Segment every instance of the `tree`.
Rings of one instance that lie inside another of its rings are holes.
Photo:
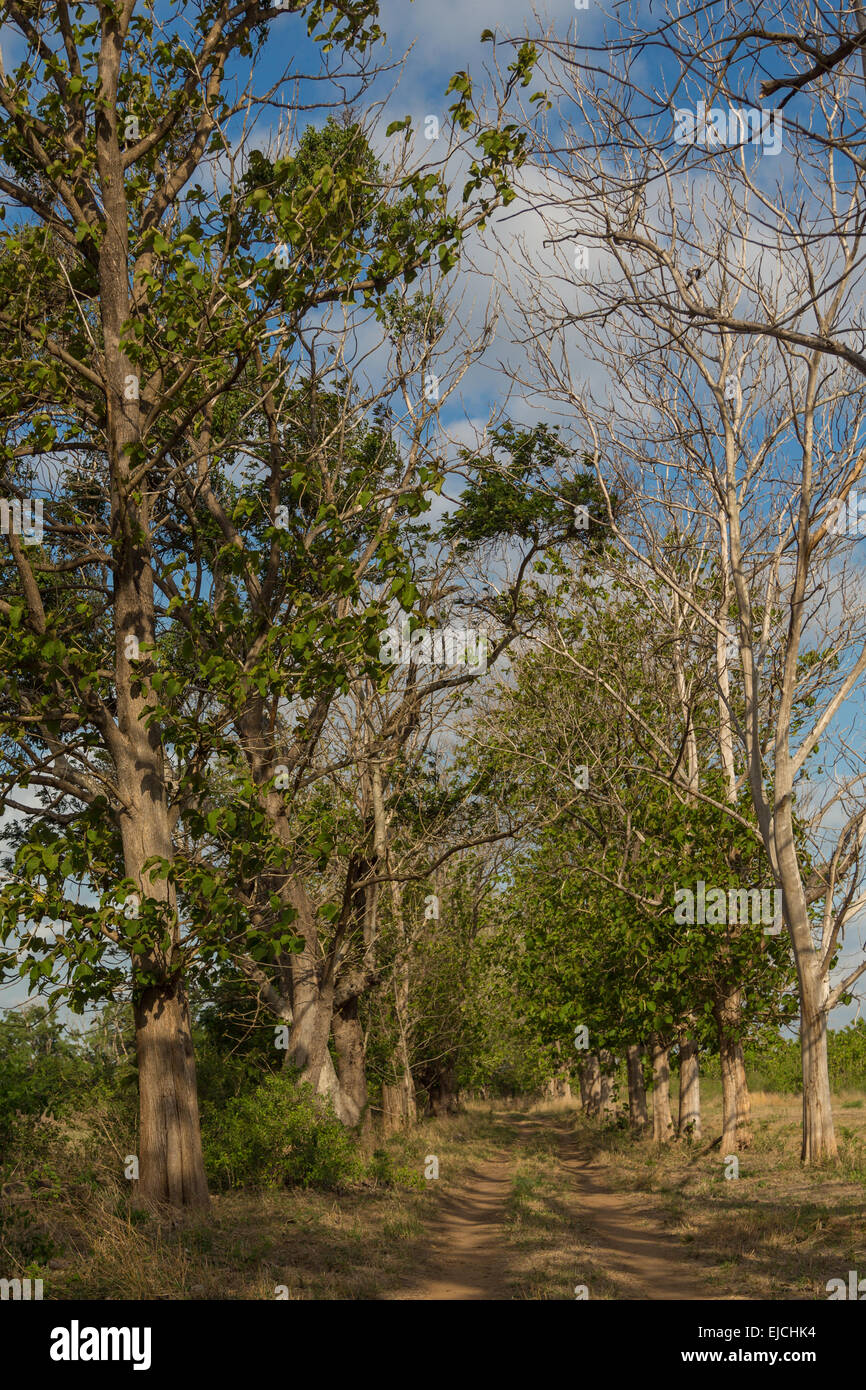
[[[262,930],[192,857],[177,853],[178,824],[203,783],[203,767],[227,747],[207,718],[219,705],[220,645],[196,624],[203,590],[222,584],[204,536],[219,536],[224,558],[243,564],[239,530],[216,501],[216,471],[245,445],[245,427],[235,410],[240,384],[258,373],[264,414],[305,318],[331,305],[376,306],[392,284],[408,282],[432,258],[447,272],[461,236],[507,193],[506,168],[523,143],[512,127],[473,163],[463,212],[450,210],[442,176],[409,168],[406,154],[377,182],[359,123],[300,140],[295,155],[250,157],[242,173],[234,166],[252,138],[239,113],[266,110],[271,92],[229,94],[232,56],[254,59],[279,24],[362,59],[379,36],[374,3],[320,0],[293,10],[201,0],[161,21],[153,4],[106,0],[88,20],[84,7],[63,1],[55,7],[6,5],[27,55],[13,74],[0,74],[0,187],[17,212],[0,246],[0,396],[4,426],[3,482],[23,502],[38,484],[48,496],[47,534],[30,547],[13,526],[0,606],[3,627],[2,744],[7,805],[32,821],[28,831],[15,830],[17,879],[3,895],[4,940],[30,919],[55,923],[38,937],[29,927],[8,961],[36,986],[49,978],[77,1006],[123,989],[131,973],[140,1093],[140,1198],[199,1208],[207,1204],[186,989],[188,972],[223,947],[199,927],[224,906],[228,928]],[[255,843],[266,817],[241,786],[238,805],[224,810],[241,827],[247,877],[272,872],[280,846]],[[169,658],[184,643],[215,685],[196,732]],[[284,901],[267,925],[273,943],[292,944],[299,905]],[[472,95],[464,74],[452,109],[459,130]],[[533,57],[527,48],[513,64],[512,82],[529,81]],[[96,905],[73,900],[72,881],[99,896]],[[357,99],[364,90],[364,63],[349,85]],[[93,482],[68,475],[83,458]],[[218,172],[211,195],[194,179]],[[31,786],[37,804],[12,792]]]
[[[530,1016],[548,1045],[575,1032],[575,1047],[596,1054],[625,1052],[644,1040],[651,1046],[659,1085],[654,1099],[657,1137],[668,1138],[673,1126],[664,1096],[669,1047],[686,1032],[706,1047],[715,1040],[722,1056],[725,1152],[748,1143],[748,1097],[742,1060],[742,1040],[752,1029],[789,1018],[791,976],[783,944],[758,923],[718,914],[683,917],[676,906],[701,878],[729,898],[767,882],[769,868],[741,793],[734,822],[712,777],[703,775],[704,801],[676,773],[690,726],[695,734],[695,758],[703,761],[709,700],[694,704],[692,724],[679,720],[678,675],[691,685],[692,669],[671,669],[672,641],[635,599],[606,591],[586,578],[572,582],[574,610],[551,604],[551,633],[540,638],[541,651],[523,653],[510,681],[471,731],[479,760],[495,764],[511,795],[530,804],[536,814],[523,825],[520,856],[510,875],[507,911],[516,915],[523,944],[519,976]],[[650,732],[672,759],[666,776],[660,775]],[[696,1048],[680,1046],[687,1079]],[[699,1115],[683,1108],[683,1129],[699,1126]]]
[[[835,1157],[826,1050],[827,1018],[866,968],[862,960],[830,983],[844,926],[862,904],[862,762],[844,738],[845,702],[860,699],[866,655],[861,604],[841,565],[839,507],[863,469],[860,360],[850,338],[862,205],[862,172],[846,110],[846,79],[840,66],[799,94],[811,114],[781,126],[796,173],[798,216],[790,219],[790,190],[775,175],[769,139],[761,156],[751,131],[670,143],[671,100],[663,92],[642,92],[619,58],[637,51],[633,35],[614,48],[605,80],[582,67],[571,45],[546,44],[552,74],[569,64],[559,94],[581,106],[589,138],[567,154],[553,137],[539,143],[539,161],[552,194],[544,209],[557,269],[530,267],[534,369],[549,399],[566,403],[579,421],[574,444],[592,451],[600,477],[630,498],[629,525],[613,529],[634,564],[633,583],[661,584],[685,631],[704,643],[719,709],[717,743],[729,807],[747,786],[760,838],[780,891],[799,980],[804,1086],[803,1159],[810,1162]],[[677,108],[697,116],[697,101],[713,107],[718,54],[734,54],[743,13],[728,15],[703,60],[684,62]],[[615,413],[577,377],[569,343],[579,325],[586,350],[607,366],[620,391]],[[808,785],[810,767],[829,759],[834,741],[846,772],[842,829],[830,832],[825,816],[839,793],[831,788],[822,801]],[[590,274],[563,273],[562,251],[577,242],[594,249]],[[702,20],[692,13],[672,40],[693,58],[702,48]],[[826,605],[831,591],[841,600],[838,611]],[[813,837],[806,850],[797,819]]]

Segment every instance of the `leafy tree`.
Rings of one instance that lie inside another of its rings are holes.
[[[15,942],[5,964],[80,1007],[132,984],[139,1075],[141,1199],[187,1206],[207,1204],[186,988],[188,975],[222,949],[212,930],[199,940],[197,927],[224,918],[229,934],[269,935],[268,950],[295,945],[297,905],[278,900],[259,921],[192,852],[177,852],[179,817],[192,839],[206,830],[233,842],[232,871],[251,881],[283,864],[253,777],[237,779],[232,804],[196,811],[208,762],[236,754],[217,712],[250,710],[250,689],[275,670],[267,641],[245,671],[221,644],[248,616],[232,595],[230,576],[259,564],[219,495],[218,477],[249,445],[242,388],[256,383],[256,409],[273,429],[273,391],[283,380],[304,321],[332,304],[376,308],[389,285],[410,281],[431,259],[447,270],[462,235],[506,193],[509,161],[522,157],[523,139],[511,127],[485,152],[483,134],[464,209],[453,211],[442,176],[423,170],[376,171],[358,122],[303,136],[294,155],[252,157],[238,177],[231,144],[238,114],[268,101],[250,87],[236,96],[229,65],[237,55],[255,61],[275,26],[292,28],[348,55],[364,53],[380,36],[370,0],[316,0],[291,11],[202,0],[160,19],[154,4],[107,0],[93,8],[63,1],[53,8],[10,3],[5,10],[26,51],[15,72],[0,75],[0,187],[15,213],[0,239],[0,405],[3,485],[24,502],[38,485],[47,514],[43,536],[10,535],[0,602],[0,740],[7,804],[30,820],[11,832],[16,875],[1,897],[3,940]],[[179,651],[209,685],[192,719],[173,657]],[[294,618],[285,643],[310,650],[309,681],[330,666]],[[219,160],[232,167],[227,189],[206,193],[196,176],[212,176]],[[470,126],[471,86],[460,80],[454,118]],[[534,56],[527,48],[514,62],[512,82],[527,80]],[[275,444],[270,459],[271,499],[284,470]],[[265,570],[279,570],[280,541],[271,534]],[[372,629],[368,614],[351,640],[362,647]],[[204,625],[204,593],[214,602],[217,622]],[[331,593],[347,582],[339,563],[330,579]],[[11,794],[16,787],[35,791],[35,802]]]

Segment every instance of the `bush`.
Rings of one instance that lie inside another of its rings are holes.
[[[778,1036],[763,1046],[745,1047],[745,1060],[750,1082],[753,1088],[776,1092],[800,1093],[802,1089],[801,1059],[799,1038],[787,1039]],[[843,1029],[828,1031],[828,1061],[831,1086],[834,1091],[866,1087],[866,1020],[860,1019]]]
[[[427,1182],[423,1175],[407,1163],[397,1163],[391,1153],[382,1148],[374,1150],[367,1163],[367,1177],[376,1184],[387,1187],[402,1187],[426,1190]]]
[[[351,1137],[325,1102],[308,1086],[283,1073],[266,1077],[254,1091],[236,1097],[221,1106],[202,1110],[202,1132],[205,1160],[209,1178],[217,1188],[249,1187],[274,1188],[290,1185],[332,1188],[360,1175],[360,1162]]]
[[[11,1147],[23,1117],[36,1116],[44,1113],[55,1115],[76,1107],[92,1082],[92,1069],[80,1054],[77,1041],[65,1037],[61,1026],[40,1006],[32,1006],[29,1010],[18,1012],[9,1011],[0,1021],[0,1152]]]
[[[866,1088],[866,1020],[861,1018],[841,1030],[829,1033],[829,1062],[831,1082],[835,1089]]]

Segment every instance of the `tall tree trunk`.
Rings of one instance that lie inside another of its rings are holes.
[[[714,1009],[719,1041],[723,1107],[723,1127],[721,1150],[723,1154],[734,1153],[747,1147],[751,1141],[751,1103],[746,1077],[743,1052],[739,1037],[739,1024],[741,1013],[741,991],[734,991],[715,1005]]]
[[[131,314],[127,206],[119,136],[117,98],[123,38],[119,15],[103,15],[99,68],[101,100],[96,122],[96,160],[105,213],[105,232],[99,255],[100,312],[103,330],[107,437],[110,473],[117,727],[103,729],[115,764],[121,803],[119,825],[126,874],[138,887],[139,907],[147,900],[162,905],[169,946],[156,946],[135,960],[132,972],[140,1110],[138,1196],[146,1201],[205,1208],[208,1198],[200,1135],[195,1068],[189,1014],[182,983],[177,978],[179,935],[175,895],[169,876],[143,868],[154,857],[170,869],[173,855],[162,731],[151,714],[157,701],[151,685],[152,660],[145,648],[155,642],[156,628],[150,531],[153,494],[131,480],[132,452],[142,437],[138,392],[125,389],[139,377],[120,340]]]
[[[399,1068],[400,1078],[399,1082],[404,1094],[404,1111],[407,1125],[412,1126],[417,1122],[417,1105],[414,1078],[412,1073],[408,1039],[410,1023],[409,1018],[409,959],[405,955],[398,967],[395,983],[396,1006],[399,1034],[396,1062]]]
[[[653,1075],[653,1137],[657,1143],[669,1143],[673,1133],[673,1122],[670,1105],[669,1047],[663,1046],[657,1034],[653,1034],[650,1039]]]
[[[335,1008],[333,978],[328,962],[322,959],[315,915],[305,886],[299,878],[293,878],[284,889],[297,913],[296,926],[304,944],[301,952],[291,954],[292,1024],[285,1064],[297,1068],[300,1082],[310,1085],[316,1093],[330,1099],[339,1118],[346,1122],[347,1111],[329,1049]]]
[[[700,1092],[698,1052],[698,1043],[693,1039],[682,1038],[679,1045],[680,1082],[679,1097],[678,1134],[681,1138],[698,1140],[701,1136]]]
[[[581,1090],[584,1112],[591,1118],[596,1118],[600,1115],[601,1101],[601,1083],[599,1059],[597,1053],[588,1053],[580,1068]]]
[[[176,972],[179,931],[173,887],[166,878],[156,877],[143,866],[152,856],[170,862],[173,852],[166,804],[161,750],[154,743],[155,735],[138,713],[132,714],[143,702],[137,683],[121,679],[117,686],[119,728],[135,751],[131,758],[126,750],[116,758],[118,782],[125,805],[120,818],[126,875],[139,886],[139,910],[155,900],[167,915],[169,948],[155,947],[136,959],[133,971],[133,999],[139,1094],[139,1169],[138,1196],[143,1202],[204,1209],[209,1203],[201,1140],[195,1065],[190,1020],[184,987]]]
[[[431,1109],[434,1115],[438,1117],[443,1115],[455,1113],[459,1108],[455,1079],[454,1066],[448,1065],[441,1070],[430,1092]]]
[[[394,975],[394,997],[398,1036],[392,1066],[403,1094],[403,1111],[405,1123],[411,1127],[417,1122],[417,1105],[414,1078],[412,1074],[409,1037],[411,1027],[410,1016],[410,983],[409,942],[404,920],[402,885],[395,879],[391,880],[391,892],[395,924],[398,935],[400,955],[396,963]]]
[[[326,1061],[333,1014],[333,986],[322,988],[319,977],[319,965],[314,955],[308,938],[302,951],[293,956],[292,972],[293,986],[293,1022],[290,1034],[287,1062],[298,1069],[301,1081],[310,1084],[317,1093],[329,1090]]]
[[[800,991],[802,1001],[800,1034],[803,1089],[803,1128],[801,1158],[806,1164],[837,1158],[837,1152],[832,1115],[827,1046],[827,1014],[822,996],[826,997],[828,982],[825,977],[814,989],[811,982]]]
[[[581,1108],[584,1113],[588,1113],[589,1096],[588,1075],[587,1067],[585,1062],[579,1062],[577,1067],[580,1092],[580,1098]]]
[[[382,1115],[383,1133],[385,1137],[404,1128],[406,1120],[405,1105],[405,1090],[400,1084],[388,1083],[383,1083],[382,1090]]]
[[[366,1063],[363,1034],[360,1023],[358,997],[354,996],[336,1009],[333,1019],[333,1032],[337,1055],[337,1071],[347,1123],[350,1127],[358,1127],[364,1136],[369,1132],[371,1122],[366,1073]]]
[[[648,1127],[648,1114],[640,1045],[634,1044],[628,1046],[626,1051],[630,1120],[632,1128],[639,1133]]]
[[[802,902],[792,909],[785,892],[785,910],[793,943],[798,976],[801,1009],[800,1022],[801,1065],[803,1088],[801,1160],[809,1164],[838,1160],[838,1153],[833,1120],[827,1044],[827,1010],[830,988],[827,970],[822,971],[820,958],[811,942],[811,926]]]
[[[615,1116],[615,1060],[610,1052],[606,1050],[602,1050],[599,1055],[600,1061],[600,1113],[602,1121],[612,1121]]]
[[[801,1155],[803,1162],[814,1163],[839,1159],[833,1123],[826,1036],[829,995],[829,966],[835,934],[823,932],[820,952],[816,950],[812,936],[812,926],[800,871],[793,822],[794,770],[787,743],[789,712],[784,721],[786,737],[782,743],[777,733],[775,764],[775,810],[768,850],[772,852],[783,894],[784,916],[792,943],[797,971],[801,1012],[801,1060],[803,1083],[803,1129]],[[793,653],[798,649],[799,631],[791,639]],[[797,627],[802,620],[802,608],[795,613]],[[786,672],[786,686],[791,687],[794,678]],[[790,712],[791,697],[782,695]]]

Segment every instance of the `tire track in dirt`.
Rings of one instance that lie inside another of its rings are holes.
[[[431,1256],[428,1269],[412,1284],[388,1295],[388,1299],[446,1301],[509,1300],[515,1297],[515,1255],[506,1242],[505,1219],[514,1163],[523,1139],[535,1128],[554,1133],[558,1148],[556,1161],[567,1199],[587,1232],[585,1238],[592,1260],[617,1286],[617,1300],[719,1300],[709,1287],[703,1262],[688,1257],[674,1237],[662,1230],[657,1219],[639,1197],[611,1192],[605,1184],[606,1169],[583,1158],[571,1132],[555,1121],[533,1116],[513,1123],[513,1152],[479,1166],[455,1188],[440,1190],[437,1213],[430,1227]]]
[[[581,1214],[591,1229],[591,1258],[620,1286],[616,1301],[702,1300],[719,1301],[719,1296],[708,1286],[706,1266],[699,1260],[686,1255],[675,1237],[664,1231],[656,1218],[639,1197],[610,1191],[605,1182],[607,1169],[582,1157],[571,1132],[554,1123],[543,1125],[557,1135],[559,1146],[559,1165],[572,1181]]]
[[[429,1272],[409,1289],[389,1296],[403,1300],[507,1300],[512,1296],[507,1290],[509,1255],[503,1227],[507,1200],[511,1187],[511,1165],[507,1155],[478,1166],[457,1188],[440,1191],[436,1218],[430,1229],[432,1255]]]

